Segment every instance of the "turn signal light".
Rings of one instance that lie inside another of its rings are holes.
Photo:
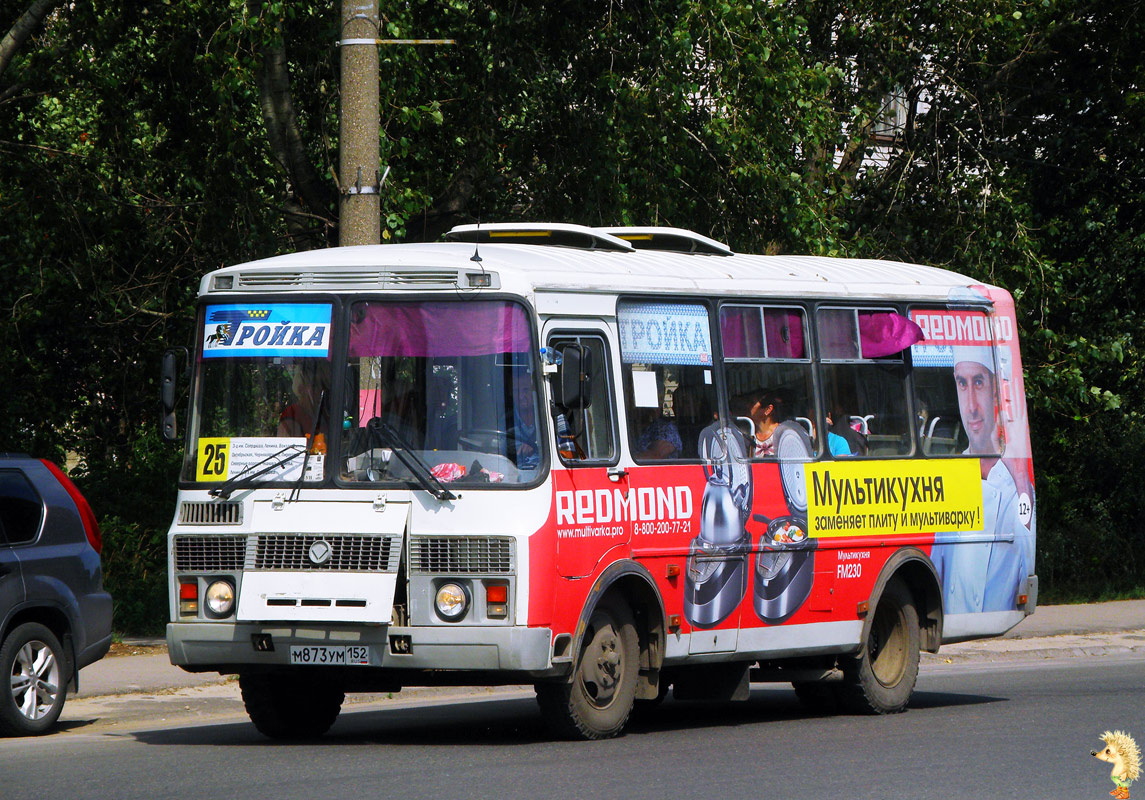
[[[486,615],[490,618],[506,618],[508,615],[507,598],[507,586],[503,584],[486,585]]]
[[[1028,603],[1028,595],[1024,594],[1020,594],[1017,599],[1017,605],[1021,606]]]
[[[198,589],[197,582],[180,582],[179,589],[179,610],[181,616],[196,616],[198,612]]]
[[[862,601],[857,604],[857,615],[862,616],[866,615],[869,611],[869,601]]]

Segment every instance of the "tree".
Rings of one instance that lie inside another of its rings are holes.
[[[1044,551],[1064,560],[1081,531],[1097,480],[1080,486],[1074,456],[1088,441],[1122,443],[1129,478],[1140,475],[1138,417],[1130,400],[1142,393],[1136,346],[1142,240],[1142,52],[1140,3],[854,0],[836,6],[797,0],[557,0],[541,9],[502,0],[413,0],[384,7],[381,36],[454,38],[455,48],[384,48],[382,54],[382,163],[391,168],[381,198],[385,241],[432,240],[459,221],[553,219],[587,224],[666,224],[706,233],[746,252],[881,255],[950,267],[1011,288],[1021,311],[1036,448]],[[153,594],[124,625],[154,624],[166,615],[162,595],[163,534],[172,507],[176,454],[156,440],[155,377],[159,354],[168,346],[190,344],[198,278],[209,268],[336,241],[337,27],[335,3],[229,0],[0,3],[0,447],[69,459],[108,527],[108,573],[119,598],[139,594],[122,590],[137,579]],[[1130,503],[1090,504],[1115,547],[1143,558]],[[874,140],[890,97],[898,95],[910,113],[893,149]],[[1092,585],[1111,565],[1097,562],[1084,573]],[[1113,566],[1123,585],[1131,580],[1122,560]]]

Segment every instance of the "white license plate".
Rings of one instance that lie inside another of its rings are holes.
[[[366,666],[370,664],[368,646],[290,646],[290,664],[295,665]]]

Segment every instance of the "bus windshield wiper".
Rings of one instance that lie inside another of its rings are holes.
[[[292,444],[284,447],[268,456],[260,461],[250,465],[225,481],[219,486],[209,490],[208,494],[213,497],[228,499],[238,482],[244,480],[254,480],[281,467],[306,452],[306,448],[301,445]]]
[[[427,463],[414,451],[393,426],[377,417],[367,423],[368,437],[377,436],[382,442],[390,447],[392,451],[412,474],[421,486],[439,500],[443,501],[457,498],[437,478],[433,476]]]

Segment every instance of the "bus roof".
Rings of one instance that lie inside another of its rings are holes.
[[[218,269],[203,278],[199,294],[260,292],[467,291],[486,283],[489,289],[523,294],[546,292],[699,294],[707,296],[848,297],[946,300],[955,289],[980,285],[980,281],[943,269],[893,261],[809,256],[770,256],[726,254],[718,242],[678,229],[666,229],[662,241],[704,246],[691,252],[638,248],[621,250],[533,243],[524,239],[357,246],[298,252]],[[653,231],[657,229],[610,229],[584,229],[612,238],[608,231]],[[562,234],[578,226],[560,226]]]

